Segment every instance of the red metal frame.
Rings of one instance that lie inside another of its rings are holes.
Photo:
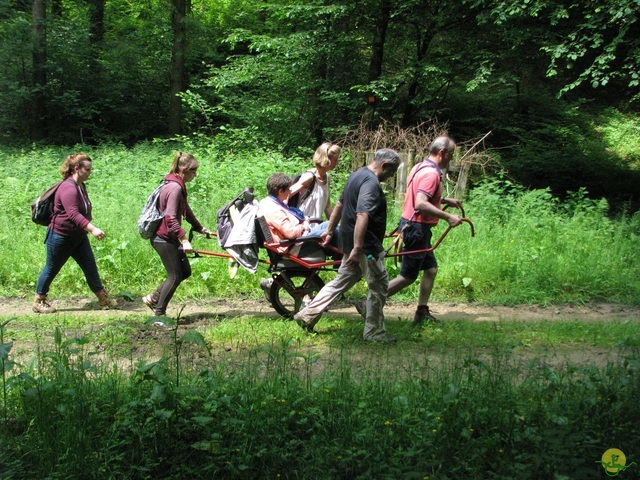
[[[339,260],[334,260],[322,262],[307,262],[302,258],[286,253],[279,252],[277,248],[288,245],[292,246],[297,243],[287,241],[282,243],[269,243],[265,242],[263,246],[267,249],[282,257],[282,259],[291,261],[307,269],[318,269],[330,266],[338,265],[342,262]],[[406,255],[420,253],[426,253],[435,250],[441,243],[451,230],[452,226],[448,226],[447,228],[438,239],[431,247],[424,249],[401,252],[387,253],[386,258],[400,257]],[[194,255],[205,255],[223,258],[233,258],[233,256],[227,253],[199,250],[194,250]],[[468,219],[463,217],[461,220],[469,225],[471,230],[471,236],[475,237],[475,229],[473,223]],[[341,253],[339,249],[330,245],[323,248],[328,249]],[[396,230],[386,237],[396,237],[400,234]],[[259,259],[259,262],[269,265],[272,263],[268,260]],[[210,236],[217,236],[214,232]]]

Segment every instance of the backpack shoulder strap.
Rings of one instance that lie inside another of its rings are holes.
[[[307,171],[308,172],[312,174],[312,176],[311,181],[305,192],[300,198],[298,204],[302,203],[303,201],[311,195],[312,191],[315,186],[316,182],[316,176],[312,169]]]
[[[423,160],[422,165],[419,166],[415,171],[411,177],[407,185],[407,192],[409,191],[413,182],[413,181],[419,172],[420,171],[424,169],[429,167],[433,168],[432,164]]]

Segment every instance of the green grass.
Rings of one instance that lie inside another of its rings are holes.
[[[292,321],[246,316],[213,316],[190,334],[148,330],[144,314],[121,319],[115,315],[94,323],[68,315],[48,324],[38,324],[28,317],[14,319],[0,329],[0,362],[5,393],[0,404],[0,478],[200,479],[209,478],[454,478],[479,479],[602,478],[601,466],[595,463],[609,447],[621,448],[631,461],[638,457],[640,364],[637,321],[477,322],[449,321],[417,333],[405,322],[389,320],[389,329],[400,338],[396,346],[367,345],[359,339],[363,324],[354,318],[331,314],[319,324],[319,336],[306,336]],[[563,355],[569,349],[592,349],[609,351],[609,360],[573,362]],[[26,342],[31,351],[16,354]],[[196,332],[207,342],[200,345]]]
[[[638,329],[638,319],[632,318],[624,320],[584,320],[577,318],[570,320],[516,320],[505,318],[498,321],[448,320],[440,324],[430,326],[422,332],[406,321],[387,318],[388,329],[399,336],[401,342],[424,346],[440,353],[457,348],[540,348],[560,346],[591,347],[614,349],[620,346],[633,347],[640,346],[640,333]],[[258,314],[236,314],[232,316],[222,313],[201,313],[188,316],[186,326],[196,317],[202,325],[197,328],[208,342],[217,347],[231,346],[235,349],[250,345],[268,343],[274,338],[294,338],[301,347],[312,345],[336,348],[352,348],[359,340],[362,330],[362,324],[355,314],[345,315],[328,312],[318,325],[319,337],[304,336],[295,322],[277,317],[275,313],[263,318]],[[58,328],[64,331],[78,332],[95,344],[122,345],[131,343],[131,337],[139,330],[145,328],[151,317],[147,315],[133,314],[123,316],[119,313],[101,318],[70,313],[47,316],[31,314],[12,319],[12,324],[15,328],[12,339],[25,342],[34,342]],[[0,314],[0,320],[7,321],[10,317]]]
[[[475,223],[476,235],[473,239],[467,225],[454,229],[435,252],[441,265],[433,297],[440,301],[474,301],[493,304],[614,302],[632,305],[640,304],[640,264],[634,260],[640,248],[640,219],[639,214],[608,218],[606,202],[589,200],[582,191],[561,202],[545,190],[528,191],[503,179],[495,179],[476,186],[464,203],[467,215]],[[275,170],[294,173],[304,169],[309,160],[296,158],[287,159],[273,152],[220,152],[214,143],[207,145],[147,143],[128,149],[118,145],[20,150],[0,147],[5,161],[0,168],[5,179],[0,195],[5,213],[0,219],[0,252],[4,261],[0,265],[0,296],[21,296],[32,292],[44,261],[44,229],[30,222],[28,203],[57,179],[57,168],[68,152],[83,149],[94,158],[94,172],[88,186],[94,206],[94,222],[108,234],[103,242],[92,241],[102,277],[110,290],[140,296],[153,290],[165,273],[149,242],[140,239],[136,230],[137,217],[148,194],[167,171],[174,149],[191,150],[202,163],[197,179],[189,185],[189,198],[193,209],[204,225],[215,229],[216,211],[246,185],[254,185],[257,199],[265,195],[266,177]],[[193,260],[193,277],[178,289],[176,300],[240,296],[259,298],[258,279],[241,269],[235,280],[229,279],[225,259],[203,257]],[[74,262],[69,262],[52,284],[51,297],[90,296],[81,272]],[[348,173],[346,160],[341,171],[336,172],[333,192],[334,202]],[[216,241],[197,236],[194,245],[198,249],[219,251]],[[417,282],[398,295],[399,299],[412,301],[417,295]],[[393,230],[400,206],[390,204],[388,231]],[[387,263],[391,279],[399,273],[394,261],[390,258]],[[434,234],[436,239],[444,230],[442,222]],[[257,276],[266,276],[266,269],[262,266]]]
[[[305,336],[295,323],[264,314],[205,314],[196,328],[165,332],[149,328],[147,315],[73,315],[0,317],[0,359],[2,387],[0,409],[0,479],[348,478],[517,479],[605,478],[597,462],[608,447],[621,448],[630,460],[640,460],[639,427],[640,356],[637,321],[514,321],[506,318],[496,323],[453,320],[417,332],[405,321],[388,320],[388,329],[400,339],[395,347],[364,344],[360,319],[330,312],[320,323],[318,337]],[[481,302],[491,304],[616,302],[628,305],[640,305],[640,267],[636,259],[640,244],[639,214],[609,218],[606,202],[590,200],[580,191],[561,202],[544,190],[528,191],[501,178],[477,185],[465,203],[466,214],[475,222],[477,236],[471,239],[467,225],[453,230],[436,253],[441,264],[433,300]],[[277,170],[296,174],[309,164],[309,159],[285,158],[274,152],[225,152],[212,144],[147,143],[128,149],[119,145],[21,150],[2,148],[4,185],[0,197],[6,215],[0,216],[0,296],[30,296],[44,260],[44,229],[29,222],[28,203],[57,179],[56,170],[66,154],[83,149],[94,158],[94,173],[88,187],[94,206],[95,224],[107,232],[107,240],[93,243],[101,273],[110,290],[137,297],[150,291],[163,277],[162,265],[148,243],[139,238],[134,225],[146,196],[166,172],[174,149],[191,150],[202,163],[197,179],[188,188],[193,209],[206,226],[214,227],[217,209],[250,183],[262,198],[267,175]],[[182,301],[209,298],[260,298],[258,279],[267,271],[263,268],[255,277],[241,270],[235,280],[229,280],[224,259],[193,259],[193,276],[180,287],[171,308],[178,309]],[[52,298],[92,299],[78,268],[70,261],[53,283]],[[416,302],[417,284],[393,299]],[[196,239],[195,248],[217,249],[215,240]],[[362,296],[367,288],[361,281],[349,295]],[[391,279],[398,273],[392,260],[387,261]],[[336,174],[336,187],[349,172]]]
[[[637,330],[638,324],[637,320],[630,320],[622,322],[601,321],[597,322],[585,322],[578,319],[571,321],[544,321],[540,322],[522,321],[501,321],[497,323],[465,321],[447,322],[427,330],[422,337],[426,345],[433,348],[440,347],[445,350],[457,347],[468,348],[510,347],[553,348],[560,346],[616,348],[620,345],[633,346],[640,346],[640,334]]]

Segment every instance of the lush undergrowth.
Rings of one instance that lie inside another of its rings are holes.
[[[633,304],[640,302],[640,265],[635,260],[640,247],[640,214],[608,218],[606,202],[590,200],[580,191],[562,203],[545,190],[527,191],[503,179],[495,179],[476,187],[464,204],[467,216],[475,223],[476,237],[471,239],[468,226],[464,225],[452,231],[436,251],[441,266],[434,296],[436,300],[470,300],[488,303],[541,303],[606,301]],[[4,213],[0,219],[0,249],[3,260],[0,264],[0,296],[20,296],[30,294],[44,262],[44,229],[29,220],[29,202],[58,179],[57,170],[64,157],[71,151],[84,150],[94,158],[94,172],[88,186],[94,206],[94,222],[108,234],[103,242],[92,241],[101,273],[110,290],[138,296],[149,292],[164,274],[161,264],[148,242],[138,238],[136,220],[146,197],[167,171],[173,154],[178,149],[192,151],[202,163],[198,176],[189,186],[189,198],[196,215],[211,229],[215,228],[217,210],[246,186],[255,186],[257,199],[264,196],[267,176],[276,170],[293,174],[309,167],[309,159],[287,159],[278,154],[256,150],[235,152],[232,145],[156,143],[139,145],[131,150],[115,144],[96,147],[13,149],[3,148],[1,169],[4,180],[0,196]],[[229,279],[225,260],[206,256],[193,261],[194,276],[178,290],[177,299],[210,296],[259,295],[256,278],[242,270],[234,280]],[[55,298],[88,293],[82,274],[74,262],[68,262],[52,285],[51,296]],[[340,170],[334,176],[333,198],[335,202],[351,161],[344,157]],[[194,246],[205,251],[218,250],[217,241],[197,237]],[[389,231],[398,219],[399,204],[390,210]],[[417,284],[399,294],[401,298],[415,298]],[[387,263],[392,277],[398,272],[391,258]]]
[[[640,355],[637,322],[514,322],[484,323],[453,321],[418,332],[405,321],[388,321],[399,344],[389,347],[361,343],[362,322],[330,314],[323,320],[318,337],[305,336],[295,323],[250,317],[209,316],[200,327],[160,332],[147,328],[144,315],[93,318],[61,313],[54,316],[25,315],[10,322],[0,314],[0,479],[139,479],[282,478],[531,479],[606,478],[600,461],[608,448],[622,448],[630,462],[640,459],[639,426]],[[500,177],[477,186],[463,204],[477,231],[473,239],[466,224],[452,231],[436,251],[441,266],[434,296],[438,300],[465,300],[492,303],[543,303],[608,301],[636,305],[640,302],[638,261],[640,222],[639,214],[609,218],[606,202],[590,200],[580,191],[562,203],[544,190],[527,191]],[[259,199],[265,194],[266,177],[273,171],[297,172],[309,166],[309,159],[287,159],[271,152],[233,150],[228,146],[159,144],[126,148],[116,145],[82,149],[94,157],[94,173],[88,186],[94,206],[95,223],[107,232],[107,240],[93,243],[101,273],[111,290],[137,296],[148,292],[164,275],[151,245],[139,238],[134,224],[147,195],[167,171],[174,149],[191,150],[202,162],[198,177],[189,187],[191,206],[205,225],[214,228],[217,209],[248,185],[254,185]],[[3,150],[1,203],[6,214],[0,217],[0,296],[29,296],[44,261],[44,229],[30,222],[28,203],[57,179],[57,168],[68,151],[59,149]],[[230,281],[225,260],[203,256],[193,260],[194,276],[179,289],[175,304],[188,298],[262,296],[256,277],[241,271]],[[78,267],[69,261],[53,284],[52,297],[90,296]],[[571,361],[571,352],[607,352],[610,356],[598,361]],[[334,199],[346,177],[347,159],[335,176]],[[216,240],[196,239],[195,248],[218,251]],[[389,231],[398,219],[398,205],[390,210]],[[414,301],[415,285],[401,295]],[[361,296],[365,287],[360,283],[352,294]],[[398,268],[388,260],[391,277]]]
[[[627,456],[628,464],[640,457],[640,408],[637,393],[640,388],[640,361],[636,324],[603,322],[586,325],[575,322],[478,324],[473,322],[450,322],[424,330],[420,336],[407,324],[397,328],[400,342],[392,347],[366,345],[352,340],[362,328],[360,321],[329,317],[321,328],[332,334],[306,337],[293,322],[241,318],[211,321],[211,326],[195,330],[164,332],[149,338],[162,349],[140,361],[131,343],[128,352],[107,342],[106,328],[69,329],[69,324],[45,328],[54,334],[51,340],[40,339],[30,354],[14,356],[22,341],[9,342],[19,328],[40,329],[27,318],[19,318],[0,326],[0,387],[0,479],[250,479],[367,478],[410,479],[532,479],[607,478],[599,462],[608,448],[620,448]],[[614,360],[597,365],[559,361],[548,353],[570,340],[583,349],[596,339],[611,352]],[[128,337],[145,332],[142,318],[106,323],[130,329]]]

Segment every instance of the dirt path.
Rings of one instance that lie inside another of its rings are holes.
[[[627,321],[640,322],[640,308],[609,304],[550,306],[525,305],[512,307],[479,305],[462,303],[434,303],[431,307],[432,313],[445,322],[464,320],[480,322],[517,321],[543,321],[622,322]],[[215,325],[224,318],[249,317],[279,319],[278,315],[265,299],[211,299],[205,301],[173,302],[169,314],[175,317],[178,310],[184,306],[181,316],[180,329],[184,330]],[[610,361],[619,357],[620,352],[614,349],[582,344],[578,346],[567,345],[556,346],[549,351],[525,348],[514,351],[513,361],[526,362],[538,357],[550,364],[564,365],[568,362],[573,365],[589,364],[604,367]],[[96,327],[104,321],[111,323],[118,319],[151,314],[150,310],[140,301],[126,302],[122,310],[100,311],[95,301],[82,296],[74,299],[58,300],[53,303],[61,316],[87,317],[87,323]],[[382,357],[386,364],[375,368],[387,368],[394,372],[401,371],[405,366],[407,356],[411,357],[411,365],[437,365],[447,360],[441,354],[424,347],[420,342],[410,342],[403,346],[403,354],[396,356],[389,354]],[[131,336],[131,355],[137,358],[160,358],[160,349],[167,343],[170,333],[164,330],[142,327]],[[0,320],[14,317],[18,320],[10,326],[10,330],[33,329],[34,314],[31,310],[30,298],[0,298]],[[246,362],[245,346],[229,344],[217,345],[213,350],[217,362],[233,364]],[[412,319],[415,303],[390,301],[384,310],[389,325],[398,321],[405,322]],[[361,369],[365,371],[378,356],[376,349],[365,349],[356,341],[350,348],[350,358],[355,370]],[[334,360],[329,347],[321,341],[302,347],[321,354],[321,359],[314,368],[329,368]],[[354,307],[346,301],[331,307],[329,314],[355,320],[360,319]],[[13,351],[15,356],[27,358],[33,353],[32,341],[22,339]]]
[[[631,320],[640,320],[640,307],[633,307],[611,304],[544,306],[535,305],[505,306],[491,306],[463,303],[433,303],[430,308],[436,317],[445,321],[462,319],[480,321],[518,320],[524,321],[559,320],[601,321],[608,320],[616,321]],[[184,305],[183,317],[193,317],[217,315],[232,317],[247,315],[278,317],[278,315],[265,300],[237,299],[213,299],[204,301],[173,302],[169,314],[173,316]],[[105,317],[136,315],[144,315],[150,312],[139,299],[133,302],[125,302],[123,309],[116,311],[102,311],[97,308],[96,301],[83,297],[54,301],[54,305],[60,314]],[[0,303],[0,315],[7,317],[19,317],[32,314],[30,298],[1,298]],[[385,315],[389,320],[406,319],[412,318],[415,305],[411,303],[390,301],[385,308]],[[331,307],[332,314],[357,315],[354,308],[346,302]]]

